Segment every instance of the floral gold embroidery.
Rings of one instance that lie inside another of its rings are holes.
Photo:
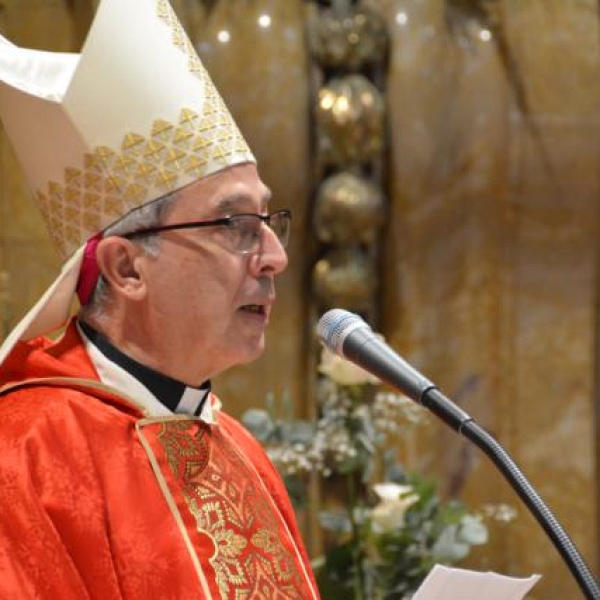
[[[225,440],[218,429],[189,421],[170,421],[162,424],[158,437],[165,451],[168,463],[182,490],[189,509],[195,519],[197,530],[214,541],[215,553],[209,559],[217,576],[217,582],[223,599],[258,598],[273,600],[298,600],[303,598],[303,580],[295,561],[291,544],[286,542],[287,534],[268,500],[264,497],[255,473]]]

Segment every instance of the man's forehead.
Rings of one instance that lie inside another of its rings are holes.
[[[265,211],[272,196],[270,189],[256,176],[236,177],[229,176],[218,178],[206,178],[189,185],[177,192],[173,208],[177,212],[184,211],[203,216],[222,216],[238,212],[248,212]]]
[[[233,193],[219,198],[215,198],[216,202],[214,208],[220,212],[224,213],[234,211],[247,206],[253,206],[257,199],[260,204],[260,208],[264,210],[271,198],[271,194],[269,190],[265,190],[260,196],[254,196],[250,194],[242,193]]]

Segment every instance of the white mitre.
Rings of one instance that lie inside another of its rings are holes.
[[[134,209],[208,175],[236,164],[256,161],[167,0],[102,0],[81,54],[53,53],[21,48],[0,37],[0,116],[56,245],[66,262],[58,278],[7,338],[0,349],[0,365],[18,340],[26,340],[57,329],[68,320],[87,241]]]

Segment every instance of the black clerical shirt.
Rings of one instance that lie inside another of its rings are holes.
[[[119,366],[136,379],[144,386],[168,409],[173,413],[186,414],[199,416],[211,390],[210,380],[197,387],[192,387],[146,366],[127,355],[110,343],[107,338],[86,323],[80,320],[78,324],[85,335],[89,340],[106,358]]]

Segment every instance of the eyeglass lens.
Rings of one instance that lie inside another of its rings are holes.
[[[262,240],[261,229],[263,221],[275,234],[283,247],[286,247],[289,237],[289,226],[290,220],[289,213],[285,212],[279,212],[268,216],[252,215],[241,215],[231,217],[231,229],[232,239],[238,251],[246,253],[254,252],[260,250],[260,245]]]

